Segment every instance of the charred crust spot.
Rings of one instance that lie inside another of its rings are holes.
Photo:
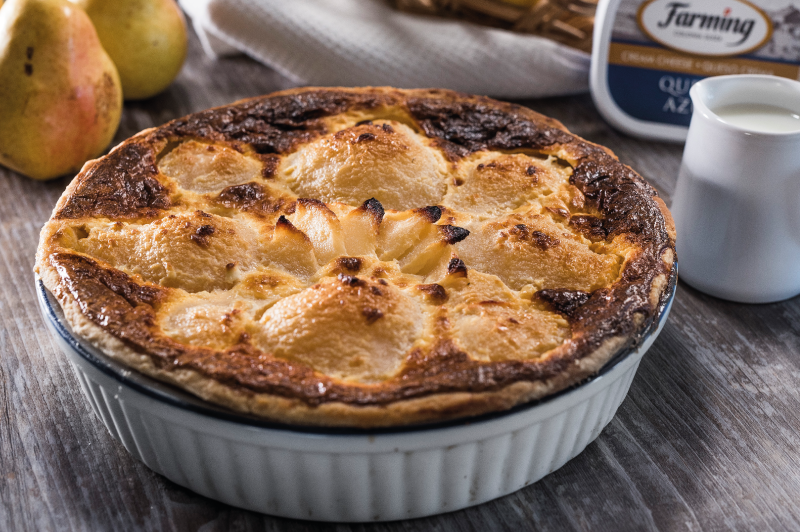
[[[362,280],[357,277],[344,274],[340,273],[337,277],[339,281],[348,286],[354,287],[359,286],[365,286],[366,282]]]
[[[437,206],[428,206],[424,207],[413,210],[420,214],[424,217],[431,223],[435,223],[441,218],[442,214],[442,209]]]
[[[262,186],[257,183],[251,182],[224,188],[217,197],[213,199],[214,203],[230,209],[236,209],[257,214],[270,214],[278,212],[286,206],[286,199],[272,197]]]
[[[356,123],[355,126],[370,125],[372,125],[374,121],[370,120],[363,120]]]
[[[246,210],[252,207],[253,205],[262,200],[267,196],[262,186],[253,182],[227,187],[216,197],[216,202],[223,204],[230,207],[237,207]]]
[[[509,234],[512,235],[521,241],[528,242],[536,246],[543,251],[546,251],[551,248],[560,244],[560,240],[544,233],[536,230],[532,231],[524,224],[518,224],[509,229]]]
[[[200,210],[195,211],[195,213],[204,218],[211,218],[211,215]]]
[[[385,286],[388,286],[389,283],[385,279],[381,278],[377,280],[378,283]]]
[[[521,148],[538,149],[560,143],[568,143],[574,139],[572,135],[556,127],[550,126],[553,122],[528,110],[512,104],[502,104],[484,97],[465,98],[453,101],[442,98],[409,98],[408,105],[409,112],[417,121],[427,136],[436,139],[449,161],[456,161],[474,152],[484,150],[509,150]]]
[[[215,233],[215,228],[210,225],[202,225],[197,229],[193,235],[190,235],[190,239],[194,242],[202,247],[207,247],[209,244],[209,237]]]
[[[361,269],[362,261],[360,258],[354,257],[338,257],[335,262],[337,267],[343,270],[347,271],[351,273],[357,273]]]
[[[111,152],[77,177],[76,187],[63,206],[55,215],[55,219],[70,219],[88,217],[105,217],[113,219],[150,218],[158,216],[159,212],[171,207],[168,191],[156,178],[158,172],[153,151],[150,147],[135,143],[125,143]]]
[[[575,320],[578,309],[590,299],[591,294],[583,291],[573,290],[560,290],[546,289],[536,292],[534,297],[541,301],[545,302],[552,310],[571,320]]]
[[[280,158],[278,155],[268,154],[266,155],[260,155],[260,158],[263,164],[262,172],[262,176],[266,179],[270,179],[274,177],[278,167],[280,164]]]
[[[226,269],[230,270],[234,268],[235,268],[236,264],[235,262],[230,262],[232,263],[227,263],[225,267],[226,267]]]
[[[537,173],[537,169],[535,166],[531,165],[526,168],[526,174],[529,176],[533,176]]]
[[[343,90],[330,90],[320,89],[291,94],[255,98],[232,105],[211,109],[172,121],[156,131],[156,139],[197,138],[215,141],[220,140],[248,144],[259,154],[286,154],[300,145],[311,141],[328,132],[322,118],[350,110],[366,110],[395,103],[398,97],[388,94],[351,92]]]
[[[358,143],[366,141],[373,140],[378,137],[373,133],[367,132],[359,135],[353,142],[354,143]]]
[[[656,195],[655,191],[632,170],[604,152],[599,151],[591,157],[587,157],[578,164],[570,178],[570,183],[576,186],[583,194],[587,204],[601,212],[604,216],[603,225],[608,238],[626,232],[646,238],[656,237],[660,240],[668,241],[666,230],[659,208],[652,197]],[[652,220],[662,221],[657,228],[652,227]]]
[[[465,264],[462,259],[456,258],[452,258],[448,264],[448,268],[447,270],[449,275],[466,276],[467,274],[467,268]]]
[[[283,215],[281,215],[278,219],[276,223],[276,228],[279,227],[292,230],[294,231],[298,231],[290,221]]]
[[[362,204],[362,208],[368,213],[372,214],[378,224],[380,224],[384,217],[385,213],[384,209],[381,204],[378,200],[374,198],[370,198]]]
[[[384,295],[384,293],[379,287],[372,285],[371,284],[370,289],[371,293],[376,296],[380,297]]]
[[[417,289],[421,291],[426,294],[427,299],[433,303],[440,304],[444,303],[447,299],[447,295],[445,289],[441,285],[437,284],[421,284],[417,285]]]
[[[285,206],[286,200],[282,198],[271,198],[262,185],[253,182],[227,187],[212,201],[217,204],[232,209],[236,209],[257,214],[269,214],[278,212]]]
[[[464,240],[470,233],[470,231],[464,228],[459,227],[450,225],[442,225],[437,227],[439,227],[445,241],[449,244],[454,244]]]
[[[575,215],[570,218],[568,225],[573,228],[586,237],[593,241],[604,240],[608,237],[608,233],[604,225],[604,220],[594,216],[588,215]]]
[[[386,123],[383,123],[381,127],[383,131],[389,134],[394,133],[395,130],[394,129],[390,124]]]
[[[102,267],[93,259],[68,253],[55,253],[50,256],[49,261],[72,294],[82,307],[91,306],[101,311],[103,307],[102,300],[94,300],[81,297],[78,293],[79,288],[91,287],[92,285],[101,284],[118,296],[122,297],[129,305],[155,305],[161,302],[166,293],[167,289],[148,285],[140,285],[136,283],[125,273],[115,269],[107,269]]]
[[[463,178],[457,177],[453,180],[454,186],[462,186],[465,182]]]
[[[570,214],[568,210],[562,208],[558,208],[546,207],[546,210],[550,212],[556,216],[562,218],[569,218]]]
[[[560,244],[560,240],[556,238],[550,236],[542,232],[538,231],[532,231],[531,236],[533,240],[539,248],[545,251],[551,248]]]
[[[361,312],[366,319],[368,325],[375,323],[379,319],[383,317],[383,312],[378,309],[371,307],[364,307]]]

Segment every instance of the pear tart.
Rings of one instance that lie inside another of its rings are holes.
[[[352,89],[294,89],[198,113],[137,134],[100,159],[88,162],[64,193],[41,234],[35,269],[58,300],[75,334],[127,366],[234,410],[289,424],[362,427],[396,426],[445,420],[504,410],[572,386],[598,371],[616,353],[637,341],[656,315],[674,266],[674,230],[670,215],[655,191],[608,150],[572,135],[559,123],[519,106],[442,90]]]

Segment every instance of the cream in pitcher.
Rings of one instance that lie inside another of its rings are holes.
[[[714,77],[700,81],[690,90],[694,110],[671,208],[677,231],[677,247],[682,279],[697,289],[721,298],[748,303],[764,303],[782,300],[800,294],[800,149],[800,82],[773,76],[737,75]]]
[[[800,114],[793,110],[769,104],[750,104],[736,104],[724,106],[715,109],[715,114],[723,121],[749,130],[768,133],[770,132],[779,133],[800,131]]]

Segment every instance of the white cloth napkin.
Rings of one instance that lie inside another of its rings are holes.
[[[241,51],[273,68],[299,84],[330,86],[388,85],[405,88],[439,87],[506,98],[529,98],[580,93],[588,90],[589,54],[542,38],[451,20],[409,14],[396,11],[383,0],[180,0],[182,6],[192,19],[207,52],[215,57]]]

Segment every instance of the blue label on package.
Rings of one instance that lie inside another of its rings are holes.
[[[692,109],[689,91],[693,85],[705,77],[666,71],[608,64],[608,81],[610,94],[614,101],[625,113],[640,120],[679,125],[688,127],[691,119]]]

